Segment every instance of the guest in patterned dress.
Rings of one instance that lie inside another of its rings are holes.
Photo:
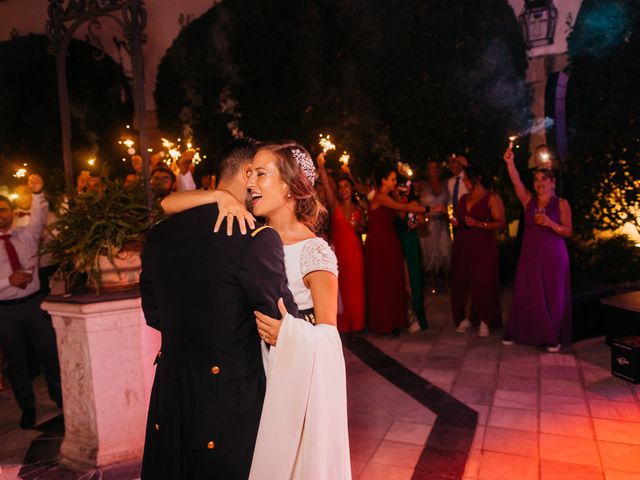
[[[424,272],[430,277],[432,288],[432,293],[437,293],[437,276],[441,273],[445,284],[448,283],[452,243],[449,228],[449,219],[444,211],[439,211],[438,207],[445,207],[449,202],[449,194],[441,175],[442,171],[439,162],[433,160],[428,163],[426,181],[421,183],[419,195],[421,204],[429,208],[429,212],[425,214],[425,222],[420,223],[419,232]]]

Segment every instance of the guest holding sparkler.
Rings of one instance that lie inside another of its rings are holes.
[[[400,329],[406,325],[406,313],[403,262],[403,255],[400,241],[396,233],[394,225],[397,211],[411,212],[417,214],[425,213],[426,208],[418,205],[396,201],[390,195],[397,187],[397,174],[394,168],[387,164],[381,164],[375,169],[374,176],[376,190],[370,203],[369,214],[369,225],[365,247],[365,260],[368,327],[375,332],[400,334]]]
[[[525,187],[515,166],[513,152],[509,147],[503,157],[516,193],[524,208],[524,236],[518,263],[514,288],[511,318],[502,343],[509,345],[514,342],[535,345],[546,345],[549,352],[557,352],[562,345],[571,344],[571,303],[569,257],[564,240],[572,235],[571,207],[565,199],[557,197],[555,192],[556,180],[553,171],[549,168],[539,168],[534,171],[534,194]]]
[[[485,183],[485,177],[478,167],[471,165],[466,168],[463,184],[469,193],[461,197],[451,223],[457,227],[453,242],[451,278],[451,296],[453,319],[457,327],[457,333],[464,333],[474,325],[479,325],[479,337],[488,337],[491,329],[501,325],[501,317],[499,293],[499,261],[498,246],[495,231],[505,228],[505,210],[502,201],[498,195],[489,191]],[[466,305],[470,297],[471,318],[465,318]]]
[[[340,333],[355,332],[364,329],[365,315],[364,270],[364,261],[362,244],[360,235],[365,229],[365,213],[355,197],[355,187],[352,181],[346,176],[340,177],[337,182],[337,193],[334,189],[334,185],[325,168],[326,159],[324,151],[317,158],[318,170],[330,213],[330,242],[334,249],[340,269],[340,275],[338,280],[343,309],[337,315],[337,325]]]

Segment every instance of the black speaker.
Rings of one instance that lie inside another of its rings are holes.
[[[611,366],[613,375],[619,377],[636,384],[640,383],[640,337],[636,336],[618,338],[611,342]]]

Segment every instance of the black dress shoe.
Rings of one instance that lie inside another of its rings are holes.
[[[23,410],[22,415],[20,421],[20,425],[22,429],[29,429],[35,426],[36,415],[35,408],[30,408]]]

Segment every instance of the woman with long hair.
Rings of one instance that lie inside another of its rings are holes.
[[[471,165],[466,169],[463,181],[468,193],[461,197],[452,220],[455,230],[452,253],[451,284],[451,298],[453,319],[459,333],[465,333],[473,324],[479,327],[478,336],[488,337],[491,329],[501,326],[501,317],[499,287],[499,257],[496,231],[505,228],[505,210],[502,201],[498,195],[488,190],[485,176],[477,166]],[[470,318],[465,317],[467,303],[470,298],[471,310]]]
[[[267,354],[267,386],[250,475],[251,480],[284,478],[293,479],[313,478],[322,480],[351,479],[347,428],[346,379],[342,348],[336,325],[338,290],[338,273],[335,255],[327,243],[314,233],[314,227],[325,212],[314,191],[315,167],[309,153],[297,142],[265,143],[258,147],[247,183],[254,215],[266,218],[268,226],[275,229],[283,241],[288,284],[304,320],[285,315],[281,322],[256,312],[259,334],[274,346]],[[234,197],[222,190],[212,192],[183,192],[166,198],[161,204],[167,213],[173,213],[207,203],[218,202],[221,217],[245,209]]]
[[[337,181],[337,191],[334,190],[334,185],[325,168],[326,159],[323,153],[317,157],[318,169],[330,211],[330,242],[334,248],[340,269],[339,286],[343,308],[336,318],[339,333],[357,332],[364,329],[365,317],[364,266],[363,246],[360,235],[364,230],[366,223],[365,213],[355,197],[355,186],[352,180],[346,175],[340,176]]]
[[[409,203],[400,202],[391,197],[391,192],[395,191],[397,184],[397,172],[391,165],[381,164],[374,170],[375,192],[370,203],[368,216],[369,224],[365,247],[365,261],[368,328],[374,332],[399,334],[401,329],[406,326],[406,314],[404,276],[404,261],[401,244],[395,228],[396,212],[411,212],[415,214],[425,213],[425,207]]]
[[[567,200],[557,197],[555,191],[556,182],[554,172],[546,167],[535,170],[533,184],[534,192],[529,191],[524,185],[515,166],[513,152],[508,148],[503,157],[517,196],[524,207],[524,235],[515,278],[511,316],[503,341],[507,346],[514,342],[533,345],[545,345],[550,352],[557,352],[562,345],[571,344],[571,303],[569,259],[565,241],[572,233],[571,209]]]

